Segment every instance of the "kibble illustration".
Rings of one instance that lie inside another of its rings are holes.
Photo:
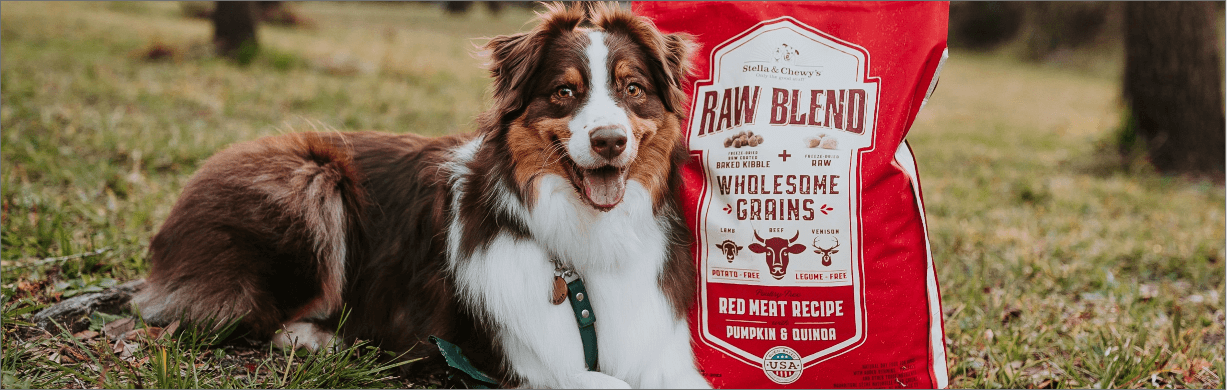
[[[724,145],[726,148],[731,147],[737,148],[746,147],[755,147],[763,143],[763,137],[760,135],[756,135],[751,131],[743,131],[724,140]]]

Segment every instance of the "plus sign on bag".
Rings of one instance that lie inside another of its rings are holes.
[[[662,32],[689,32],[701,46],[695,54],[688,121],[684,128],[692,159],[684,170],[683,208],[694,235],[693,258],[698,271],[696,302],[690,321],[697,363],[713,387],[780,388],[946,387],[947,373],[939,292],[927,238],[920,185],[912,154],[903,140],[917,114],[937,84],[937,76],[946,57],[948,3],[635,2],[634,11],[653,19]]]

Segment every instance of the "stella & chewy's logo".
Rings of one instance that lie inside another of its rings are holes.
[[[752,55],[752,59],[744,62],[741,72],[755,72],[802,78],[822,76],[822,67],[809,62],[809,56],[804,55],[798,46],[787,43],[780,43],[773,46],[769,46],[759,52]]]
[[[804,369],[800,355],[794,350],[785,346],[777,346],[769,350],[763,357],[762,368],[769,379],[779,384],[789,384],[794,382],[799,379]]]

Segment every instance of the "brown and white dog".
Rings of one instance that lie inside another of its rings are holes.
[[[680,166],[686,159],[679,122],[686,98],[680,88],[693,46],[685,35],[661,35],[649,21],[612,6],[597,5],[587,14],[579,7],[551,6],[531,32],[494,38],[487,44],[494,81],[493,107],[479,118],[475,134],[435,138],[377,133],[294,133],[235,145],[208,159],[186,188],[151,245],[152,268],[147,286],[133,301],[149,322],[239,318],[250,334],[273,338],[274,343],[318,348],[329,342],[343,305],[351,311],[342,333],[349,339],[375,340],[384,349],[410,352],[410,357],[434,355],[426,337],[433,334],[460,345],[472,361],[511,387],[708,387],[695,366],[685,314],[692,299],[694,278],[688,248],[689,234],[679,210]],[[582,275],[598,319],[599,372],[587,371],[575,317],[568,304],[552,305],[553,258]]]

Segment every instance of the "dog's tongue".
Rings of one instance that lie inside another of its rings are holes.
[[[621,171],[615,168],[609,166],[585,172],[583,180],[584,190],[585,194],[592,203],[599,208],[609,209],[615,206],[621,201],[625,191],[625,179]]]

